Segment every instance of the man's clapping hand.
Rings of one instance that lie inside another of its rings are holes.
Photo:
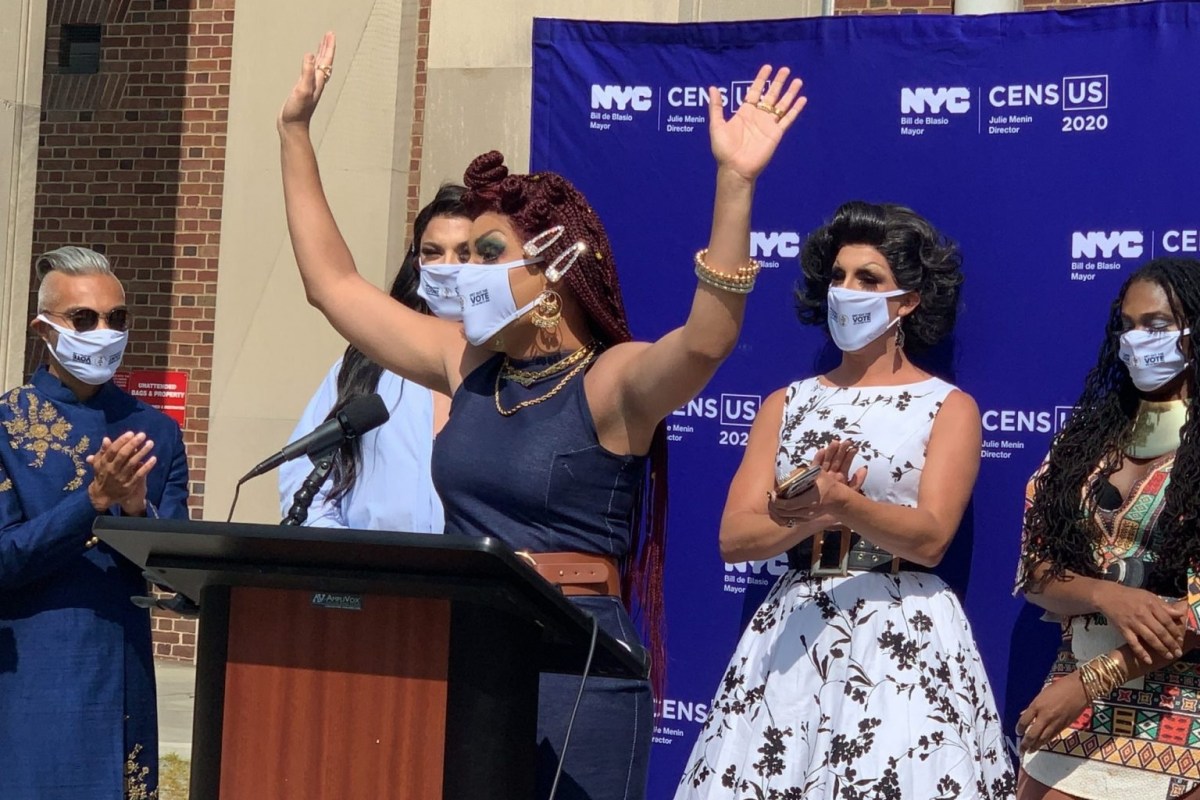
[[[119,505],[123,513],[139,517],[146,512],[146,478],[156,462],[156,457],[149,454],[155,444],[142,433],[126,432],[114,441],[105,437],[98,452],[87,457],[87,462],[93,467],[93,479],[87,490],[93,506],[99,512],[105,512],[114,505]]]

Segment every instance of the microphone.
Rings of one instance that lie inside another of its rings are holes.
[[[241,479],[240,483],[270,471],[287,462],[302,456],[317,457],[335,448],[344,441],[356,438],[378,427],[388,420],[389,412],[380,396],[374,393],[353,399],[332,418],[327,420],[308,434],[287,445],[279,451],[257,465]]]

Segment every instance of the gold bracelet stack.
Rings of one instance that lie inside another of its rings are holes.
[[[719,272],[710,268],[705,261],[709,249],[705,248],[697,252],[694,259],[696,276],[701,281],[715,288],[737,294],[749,294],[754,287],[757,276],[761,269],[759,262],[751,258],[746,265],[739,268],[735,274]]]
[[[1089,703],[1109,695],[1118,687],[1125,683],[1128,678],[1116,661],[1109,654],[1102,654],[1081,665],[1078,669]]]

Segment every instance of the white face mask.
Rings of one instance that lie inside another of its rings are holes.
[[[440,318],[455,321],[462,320],[462,304],[457,287],[458,276],[464,265],[445,263],[447,264],[420,265],[418,294],[427,304],[434,315]]]
[[[540,263],[543,259],[539,257],[492,265],[480,264],[469,264],[460,269],[457,276],[456,289],[462,303],[462,316],[465,336],[472,345],[480,346],[489,341],[506,326],[535,307],[538,302],[538,296],[521,308],[517,308],[508,276],[510,270]]]
[[[843,352],[856,352],[871,343],[900,321],[900,316],[890,321],[886,299],[906,294],[909,290],[900,289],[888,292],[878,292],[860,291],[830,286],[827,301],[829,311],[828,324],[834,342]]]
[[[49,325],[59,333],[57,343],[53,348],[54,356],[63,369],[82,382],[94,386],[101,385],[111,380],[121,362],[128,338],[128,332],[102,328],[81,332],[54,324],[42,314],[36,318]]]
[[[1158,331],[1130,330],[1120,336],[1120,358],[1126,366],[1136,388],[1144,392],[1153,391],[1165,385],[1181,373],[1189,364],[1179,346],[1181,335],[1190,334],[1190,328],[1179,331]]]

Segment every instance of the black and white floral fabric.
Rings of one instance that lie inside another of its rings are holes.
[[[746,629],[721,682],[678,789],[675,800],[722,798],[737,800],[1010,800],[1015,794],[1015,779],[990,686],[959,601],[940,578],[923,572],[853,573],[844,577],[811,578],[807,571],[789,571],[780,578]],[[852,439],[861,446],[852,470],[868,466],[864,492],[875,500],[915,506],[926,446],[934,418],[952,386],[936,378],[906,386],[845,389],[827,386],[814,377],[788,387],[776,467],[780,479],[835,438]]]

